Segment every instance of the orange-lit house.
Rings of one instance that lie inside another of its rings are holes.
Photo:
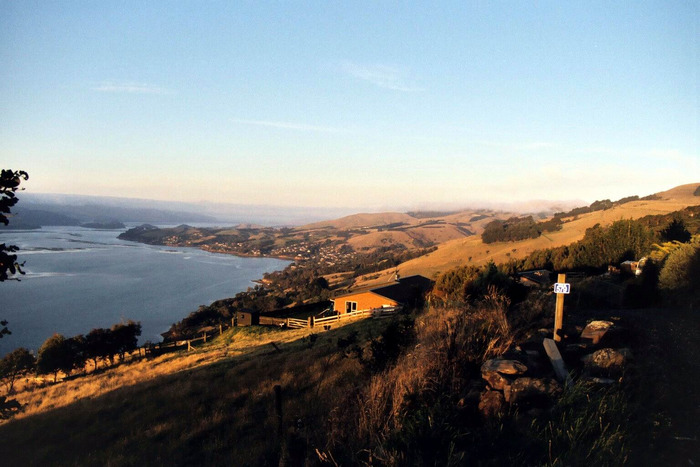
[[[361,289],[336,297],[333,301],[333,310],[340,314],[349,312],[369,310],[386,307],[403,306],[416,306],[422,301],[422,297],[432,286],[432,281],[420,275],[416,275],[405,278],[399,279],[391,284]]]

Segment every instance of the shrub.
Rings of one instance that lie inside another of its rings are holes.
[[[676,297],[676,301],[684,301],[683,298],[696,298],[700,293],[700,243],[696,243],[690,244],[685,244],[670,252],[659,274],[659,288],[669,293],[673,293]]]

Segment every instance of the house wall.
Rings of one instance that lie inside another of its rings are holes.
[[[396,306],[399,304],[392,300],[372,292],[362,292],[360,293],[339,297],[334,300],[334,311],[341,313],[345,313],[346,307],[346,302],[357,302],[357,311],[379,308],[383,306]]]
[[[250,326],[259,323],[259,317],[257,314],[253,314],[248,312],[237,312],[235,317],[237,326]]]

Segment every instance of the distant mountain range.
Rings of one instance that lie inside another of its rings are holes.
[[[248,224],[271,227],[296,226],[313,223],[329,223],[328,219],[336,219],[358,213],[355,208],[304,207],[263,205],[246,205],[230,203],[190,202],[181,202],[94,196],[55,194],[41,194],[22,192],[17,194],[20,201],[13,209],[10,224],[7,229],[31,229],[43,226],[68,226],[128,223],[147,223],[159,225],[174,225],[186,223],[192,225],[215,225],[226,226]],[[579,206],[585,203],[574,201],[533,201],[507,204],[474,207],[470,208],[451,206],[449,212],[441,212],[442,216],[468,211],[472,212],[482,208],[507,212],[549,214],[565,208]],[[411,211],[410,215],[398,213],[392,214],[401,217],[434,217],[441,213],[429,206],[422,211],[406,205],[401,211]],[[353,216],[355,221],[364,222],[359,216]]]

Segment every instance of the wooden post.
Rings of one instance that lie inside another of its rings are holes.
[[[220,337],[223,333],[223,328],[222,324],[219,325]]]
[[[232,318],[231,321],[231,326],[232,328],[235,327],[235,323],[234,322],[235,318]]]
[[[307,322],[308,320],[308,326],[309,328],[313,328],[313,317],[309,316]]]
[[[564,293],[556,293],[556,304],[555,315],[554,332],[553,339],[557,342],[561,341],[561,337],[560,333],[562,329],[563,325],[564,299]],[[566,282],[566,274],[558,274],[557,282],[562,284]]]
[[[203,342],[206,343],[207,337],[206,332],[204,332],[203,335]]]
[[[187,340],[187,350],[190,351],[191,351],[191,345],[190,340]]]

